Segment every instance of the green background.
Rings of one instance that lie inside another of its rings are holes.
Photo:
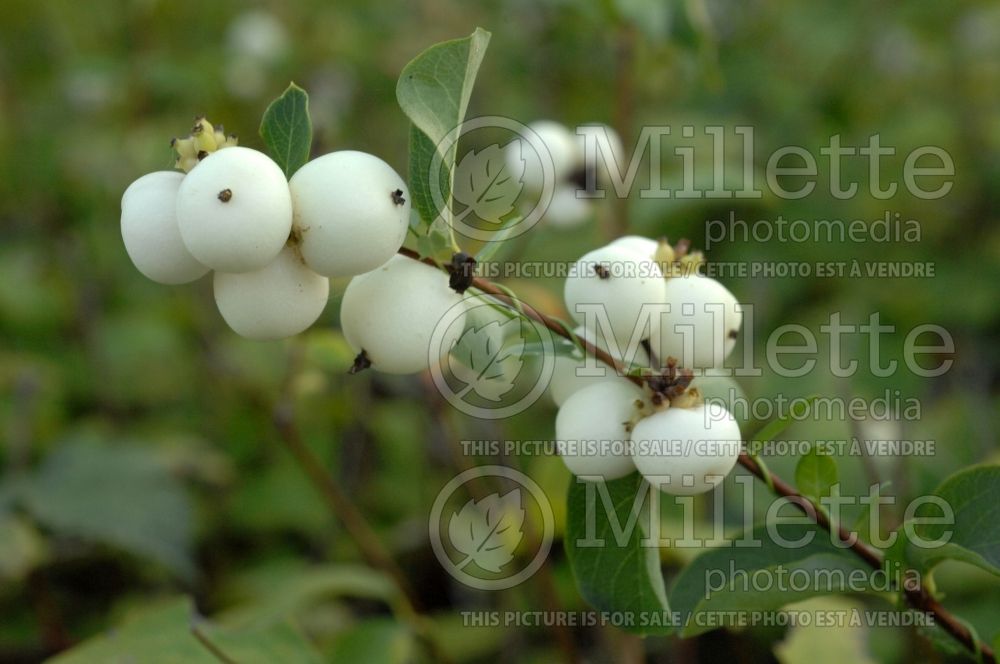
[[[430,552],[425,521],[437,492],[458,470],[456,439],[551,437],[555,410],[547,401],[502,425],[474,421],[444,407],[425,379],[344,374],[353,356],[336,327],[341,280],[321,321],[297,342],[249,343],[229,332],[215,309],[208,278],[183,288],[155,285],[134,271],[123,249],[118,223],[120,195],[134,178],[172,166],[169,138],[187,133],[194,115],[205,114],[252,147],[263,147],[256,133],[263,108],[292,80],[310,91],[316,154],[344,148],[371,151],[405,173],[408,123],[395,101],[395,80],[405,63],[430,44],[484,27],[494,33],[468,114],[611,123],[633,139],[642,125],[672,125],[663,153],[665,179],[680,182],[674,143],[712,150],[702,128],[708,125],[736,125],[754,126],[758,174],[775,148],[797,144],[815,154],[838,134],[844,146],[863,146],[874,132],[898,153],[882,163],[883,181],[900,181],[904,155],[922,145],[940,146],[955,160],[954,189],[940,200],[925,201],[901,192],[885,201],[867,194],[868,165],[858,158],[845,163],[844,178],[859,182],[861,194],[847,201],[830,197],[822,159],[817,191],[802,200],[630,200],[628,232],[704,242],[707,219],[881,219],[887,211],[920,222],[920,242],[723,242],[709,253],[717,261],[898,261],[934,263],[934,279],[787,278],[724,280],[739,299],[756,305],[755,355],[763,357],[768,332],[792,322],[817,330],[836,311],[849,323],[864,323],[874,311],[899,332],[883,339],[884,358],[901,360],[904,333],[923,322],[943,325],[955,338],[954,368],[933,381],[904,371],[879,379],[865,367],[866,339],[853,340],[848,351],[863,363],[857,376],[840,380],[821,368],[798,380],[765,373],[741,383],[751,397],[825,395],[920,399],[921,420],[854,431],[844,422],[802,422],[785,432],[792,439],[842,439],[854,435],[935,440],[936,455],[864,463],[856,457],[839,460],[845,487],[858,493],[875,474],[903,504],[966,464],[996,460],[1000,363],[1000,232],[996,223],[1000,144],[1000,8],[989,2],[599,2],[421,0],[412,3],[70,2],[9,0],[0,11],[0,662],[37,661],[106,629],[133,611],[190,594],[200,611],[229,626],[294,623],[326,661],[408,661],[411,639],[393,618],[383,579],[358,572],[356,549],[278,442],[270,412],[281,397],[294,401],[306,441],[332,470],[401,562],[430,609],[442,640],[459,661],[549,661],[559,653],[558,637],[545,627],[464,629],[461,611],[537,608],[552,600],[570,611],[584,609],[557,541],[545,580],[500,593],[472,592],[449,578]],[[822,651],[853,643],[875,661],[900,662],[939,657],[915,630],[875,628],[860,634],[815,634],[804,656],[785,629],[759,629],[637,642],[610,629],[576,627],[571,637],[592,661],[629,661],[643,648],[650,661],[821,661]],[[997,580],[968,567],[947,564],[935,577],[949,607],[969,620],[987,642],[1000,631]],[[609,237],[608,207],[571,233],[540,226],[512,250],[520,260],[574,260]],[[569,476],[557,458],[508,459],[538,481],[552,500],[560,535]],[[540,309],[564,316],[557,280],[507,284]],[[663,551],[667,587],[694,551]],[[790,479],[796,459],[773,458],[768,465]],[[837,599],[887,609],[884,597]],[[681,125],[695,126],[695,142],[677,137]],[[887,526],[898,525],[902,508],[888,508]]]

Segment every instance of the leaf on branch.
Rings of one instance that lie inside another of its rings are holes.
[[[193,579],[195,572],[190,553],[193,539],[193,517],[191,505],[183,488],[167,471],[162,463],[140,447],[116,447],[75,442],[62,446],[52,453],[22,489],[21,500],[25,509],[39,522],[61,534],[116,546],[158,562],[185,580]]]
[[[954,560],[974,565],[1000,577],[1000,465],[983,465],[962,470],[950,476],[932,494],[948,505],[955,518],[949,519],[939,502],[924,502],[917,507],[913,517],[896,531],[897,537],[886,558],[925,573],[943,560]],[[911,532],[916,538],[908,537],[907,531]]]
[[[289,178],[309,160],[312,138],[312,126],[308,108],[308,93],[292,82],[282,95],[273,101],[265,111],[259,130],[260,135],[264,141],[271,156]]]
[[[663,634],[672,631],[668,602],[659,562],[659,549],[654,542],[642,542],[649,535],[642,516],[649,492],[648,485],[637,472],[623,478],[606,482],[572,481],[567,498],[567,521],[564,545],[578,589],[583,597],[597,610],[621,614],[624,630],[638,634]]]
[[[809,452],[802,456],[797,465],[795,472],[796,485],[803,495],[816,501],[829,496],[833,485],[837,483],[838,475],[836,462],[830,455],[822,454],[814,446]]]
[[[800,419],[808,413],[808,410],[819,397],[819,395],[811,395],[804,398],[804,400],[794,403],[792,407],[792,412],[787,416],[777,418],[760,428],[756,434],[752,437],[752,442],[756,444],[761,444],[773,441],[789,426],[797,419]]]
[[[523,536],[522,526],[525,516],[520,489],[515,489],[502,496],[498,493],[491,494],[477,502],[472,498],[450,519],[448,527],[450,541],[457,550],[467,557],[456,565],[460,570],[470,563],[474,563],[484,570],[499,574],[503,566],[513,560],[515,551]]]
[[[55,664],[89,664],[95,662],[141,662],[145,664],[219,664],[219,652],[229,660],[243,664],[269,664],[273,662],[301,662],[305,664],[317,664],[322,661],[315,649],[290,623],[284,621],[245,629],[226,628],[209,623],[198,616],[189,598],[179,597],[157,602],[134,612],[113,630],[90,639],[49,661]]]
[[[686,637],[700,634],[721,626],[712,622],[709,614],[738,616],[742,612],[778,610],[788,604],[823,595],[847,593],[867,589],[848,582],[852,578],[868,579],[872,569],[848,550],[837,547],[832,541],[830,533],[813,523],[786,522],[758,527],[726,545],[703,553],[683,569],[675,582],[670,596],[672,604],[685,623],[680,636]],[[770,529],[774,529],[784,541],[778,541]],[[734,543],[744,540],[746,544],[740,547]],[[759,542],[759,546],[749,546],[751,541]]]
[[[458,137],[456,131],[464,121],[476,76],[490,39],[490,33],[478,28],[473,34],[466,38],[443,42],[430,47],[405,66],[398,81],[396,91],[398,103],[413,125],[410,136],[409,185],[414,204],[425,224],[431,224],[441,213],[435,204],[431,186],[432,178],[437,178],[442,201],[448,205]],[[438,172],[432,173],[435,151],[440,155],[442,167]]]

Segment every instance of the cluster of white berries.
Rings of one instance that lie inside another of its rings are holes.
[[[128,187],[122,199],[121,229],[127,252],[138,269],[152,280],[166,284],[188,283],[214,270],[214,298],[225,321],[237,334],[254,339],[277,339],[299,334],[315,322],[327,304],[331,277],[352,277],[344,293],[340,315],[344,338],[357,354],[353,371],[371,367],[386,373],[421,373],[453,348],[472,319],[465,291],[439,269],[398,254],[409,228],[410,196],[404,180],[382,159],[357,151],[337,151],[309,161],[289,178],[266,154],[244,147],[201,118],[190,137],[174,141],[178,171],[151,172]],[[558,357],[550,387],[557,405],[556,436],[562,457],[573,474],[613,479],[638,469],[651,483],[673,494],[692,494],[710,490],[734,467],[740,451],[740,428],[731,414],[719,403],[704,403],[691,369],[708,376],[733,349],[742,323],[742,307],[720,283],[697,272],[703,257],[684,242],[675,244],[627,235],[578,259],[565,283],[565,305],[579,325],[575,333],[631,371],[628,378],[594,358]],[[571,188],[570,175],[582,164],[579,140],[559,124],[535,123],[555,163],[557,180]],[[540,163],[525,163],[524,178],[533,187],[544,177]],[[454,259],[475,263],[461,252]]]
[[[724,286],[696,270],[704,258],[682,242],[675,246],[636,236],[627,236],[586,254],[576,262],[566,281],[564,295],[567,308],[579,324],[576,333],[643,378],[643,388],[593,358],[558,357],[550,391],[559,408],[556,423],[556,436],[564,462],[575,475],[613,479],[638,469],[652,484],[671,494],[690,495],[710,490],[730,472],[739,457],[741,436],[738,424],[725,407],[717,402],[704,403],[697,382],[719,367],[734,347],[742,322],[742,310],[736,299]]]
[[[540,120],[527,125],[533,137],[514,140],[506,146],[505,153],[508,168],[513,172],[521,172],[523,160],[523,173],[521,181],[528,192],[536,195],[542,192],[546,181],[547,159],[539,150],[546,153],[551,162],[552,194],[542,220],[556,227],[570,228],[581,224],[591,216],[593,200],[578,195],[578,191],[597,186],[605,186],[608,182],[608,163],[622,163],[624,148],[620,138],[614,130],[604,125],[596,125],[607,138],[604,148],[586,150],[584,134],[573,132],[563,124],[548,120]],[[605,149],[610,150],[610,154],[604,154]]]
[[[354,151],[335,151],[308,162],[288,180],[280,167],[264,153],[241,146],[201,117],[188,138],[173,141],[179,171],[160,171],[143,176],[127,188],[122,200],[121,228],[126,250],[140,273],[162,284],[187,284],[214,270],[214,293],[217,306],[228,325],[237,333],[250,339],[277,339],[299,334],[315,322],[325,308],[329,294],[329,277],[356,276],[386,266],[405,240],[411,208],[406,183],[388,164],[373,155]]]

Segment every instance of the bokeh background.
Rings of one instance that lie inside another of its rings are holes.
[[[867,195],[868,165],[857,159],[844,166],[863,194],[837,201],[822,183],[804,200],[630,200],[627,231],[704,242],[706,219],[881,219],[887,211],[920,221],[920,243],[725,242],[709,258],[726,261],[933,261],[934,279],[729,279],[731,291],[756,307],[757,355],[774,327],[797,322],[815,330],[837,310],[847,322],[863,323],[873,311],[903,332],[923,322],[944,325],[956,339],[955,367],[933,381],[902,372],[878,379],[864,365],[866,339],[851,341],[863,369],[852,379],[837,379],[821,368],[798,380],[769,373],[741,384],[751,397],[811,394],[920,399],[921,418],[906,422],[802,422],[786,432],[791,439],[900,438],[936,440],[934,457],[839,461],[847,493],[880,478],[901,502],[929,490],[958,467],[996,458],[1000,367],[1000,231],[996,222],[1000,166],[1000,8],[994,2],[812,2],[711,0],[587,2],[418,0],[414,2],[90,2],[6,0],[0,14],[0,662],[39,662],[105,630],[129,615],[191,596],[198,610],[223,625],[295,624],[326,661],[407,661],[427,657],[399,616],[384,578],[370,570],[278,439],[271,417],[277,402],[293,402],[304,440],[338,479],[398,559],[429,610],[434,631],[456,662],[545,662],[576,655],[590,661],[818,661],[848,646],[856,661],[944,661],[917,629],[718,631],[688,642],[665,637],[640,642],[609,628],[462,627],[461,611],[549,607],[584,610],[557,540],[544,575],[503,594],[471,591],[450,579],[431,554],[425,520],[437,492],[469,459],[458,458],[458,439],[551,437],[555,410],[548,401],[501,425],[473,421],[442,405],[426,379],[344,374],[353,356],[336,328],[340,281],[319,324],[296,342],[253,343],[232,335],[215,310],[209,279],[184,287],[160,287],[137,274],[123,250],[118,224],[120,195],[138,175],[172,166],[169,138],[186,134],[195,115],[206,114],[255,148],[261,112],[293,80],[310,91],[316,154],[347,147],[375,153],[405,173],[408,123],[395,101],[395,79],[406,61],[431,44],[484,27],[494,33],[469,113],[616,125],[630,142],[643,124],[754,126],[759,170],[774,149],[788,144],[817,151],[839,133],[844,145],[861,146],[876,131],[898,154],[883,160],[883,176],[899,182],[905,153],[924,144],[944,147],[957,165],[952,193],[934,202],[900,193],[886,202]],[[1000,630],[1000,584],[968,567],[945,565],[935,577],[950,606],[990,641]],[[541,225],[511,251],[523,260],[573,260],[614,233],[613,211],[599,207],[593,220],[569,232]],[[561,534],[569,475],[555,457],[509,459],[545,487]],[[563,315],[558,281],[507,283],[539,309]],[[667,584],[695,551],[662,551]],[[890,607],[885,597],[848,597],[832,605]],[[903,334],[883,338],[884,357],[901,359]],[[773,458],[771,469],[790,476],[796,459]],[[186,636],[183,623],[162,623],[153,632]],[[665,148],[666,172],[677,182],[679,161]],[[899,523],[899,509],[886,509],[886,528]]]

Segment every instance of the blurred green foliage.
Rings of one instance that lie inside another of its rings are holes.
[[[890,3],[703,0],[588,2],[505,0],[477,4],[440,0],[405,3],[88,1],[6,1],[0,13],[0,662],[37,661],[140,613],[117,637],[124,642],[138,629],[173,630],[202,655],[186,628],[191,609],[170,596],[192,595],[200,612],[218,617],[217,646],[312,653],[329,661],[406,661],[416,645],[393,616],[394,598],[379,575],[356,573],[357,552],[277,440],[270,411],[283,393],[293,398],[308,445],[327,463],[407,569],[451,655],[462,661],[551,661],[557,643],[546,628],[463,628],[459,610],[536,607],[543,601],[533,584],[497,595],[471,592],[447,578],[428,548],[426,516],[438,490],[456,473],[456,438],[549,438],[554,410],[544,403],[499,427],[447,412],[421,379],[344,375],[353,355],[335,328],[341,281],[319,325],[297,342],[253,343],[235,338],[215,311],[209,280],[178,288],[155,285],[134,272],[117,229],[120,195],[138,175],[171,167],[170,137],[187,133],[192,117],[204,113],[255,148],[261,112],[293,80],[310,92],[316,154],[347,147],[374,152],[405,173],[409,126],[395,101],[395,80],[406,61],[433,42],[469,34],[477,24],[494,32],[468,114],[613,123],[694,125],[701,149],[711,151],[704,125],[754,126],[759,168],[780,145],[802,145],[815,154],[835,135],[855,147],[877,132],[898,154],[883,161],[883,177],[898,180],[906,153],[924,144],[943,147],[957,164],[954,191],[936,202],[911,197],[834,199],[823,185],[803,200],[631,199],[629,231],[704,242],[707,219],[881,219],[888,210],[921,223],[920,243],[724,242],[709,255],[717,261],[933,261],[935,279],[758,279],[727,282],[739,299],[756,305],[757,356],[769,331],[788,322],[816,329],[838,310],[846,322],[863,323],[873,311],[903,333],[922,322],[944,325],[956,339],[955,367],[934,381],[903,373],[877,379],[865,367],[850,381],[819,370],[797,380],[766,373],[742,384],[751,397],[811,394],[879,396],[887,390],[922,400],[922,416],[888,435],[938,441],[935,457],[890,460],[882,469],[901,501],[932,488],[962,465],[998,457],[996,443],[1000,397],[1000,188],[1000,8],[988,1]],[[656,662],[683,651],[702,661],[744,653],[765,657],[776,641],[781,662],[805,662],[800,635],[752,629],[679,644],[673,637],[645,642]],[[990,640],[1000,631],[997,581],[976,570],[948,565],[937,574],[950,606]],[[604,238],[601,222],[573,233],[539,227],[519,251],[523,260],[573,260]],[[866,655],[890,663],[930,657],[928,645],[911,631],[872,628]],[[519,463],[551,496],[560,535],[569,474],[552,458],[525,458]],[[562,315],[558,281],[509,284],[538,308]],[[612,661],[621,637],[578,627],[573,636],[594,661]],[[584,609],[557,543],[551,573],[555,595],[567,609]],[[807,440],[857,436],[842,422],[802,422],[787,435]],[[869,483],[863,463],[838,459],[845,488],[860,491]],[[663,551],[668,588],[691,552]],[[674,131],[662,154],[672,182],[680,179]],[[846,160],[844,176],[867,191],[867,165]],[[100,641],[66,662],[107,661]],[[900,358],[903,334],[883,338],[886,356]],[[791,478],[797,459],[768,459],[773,470]],[[864,345],[848,351],[864,361]]]

